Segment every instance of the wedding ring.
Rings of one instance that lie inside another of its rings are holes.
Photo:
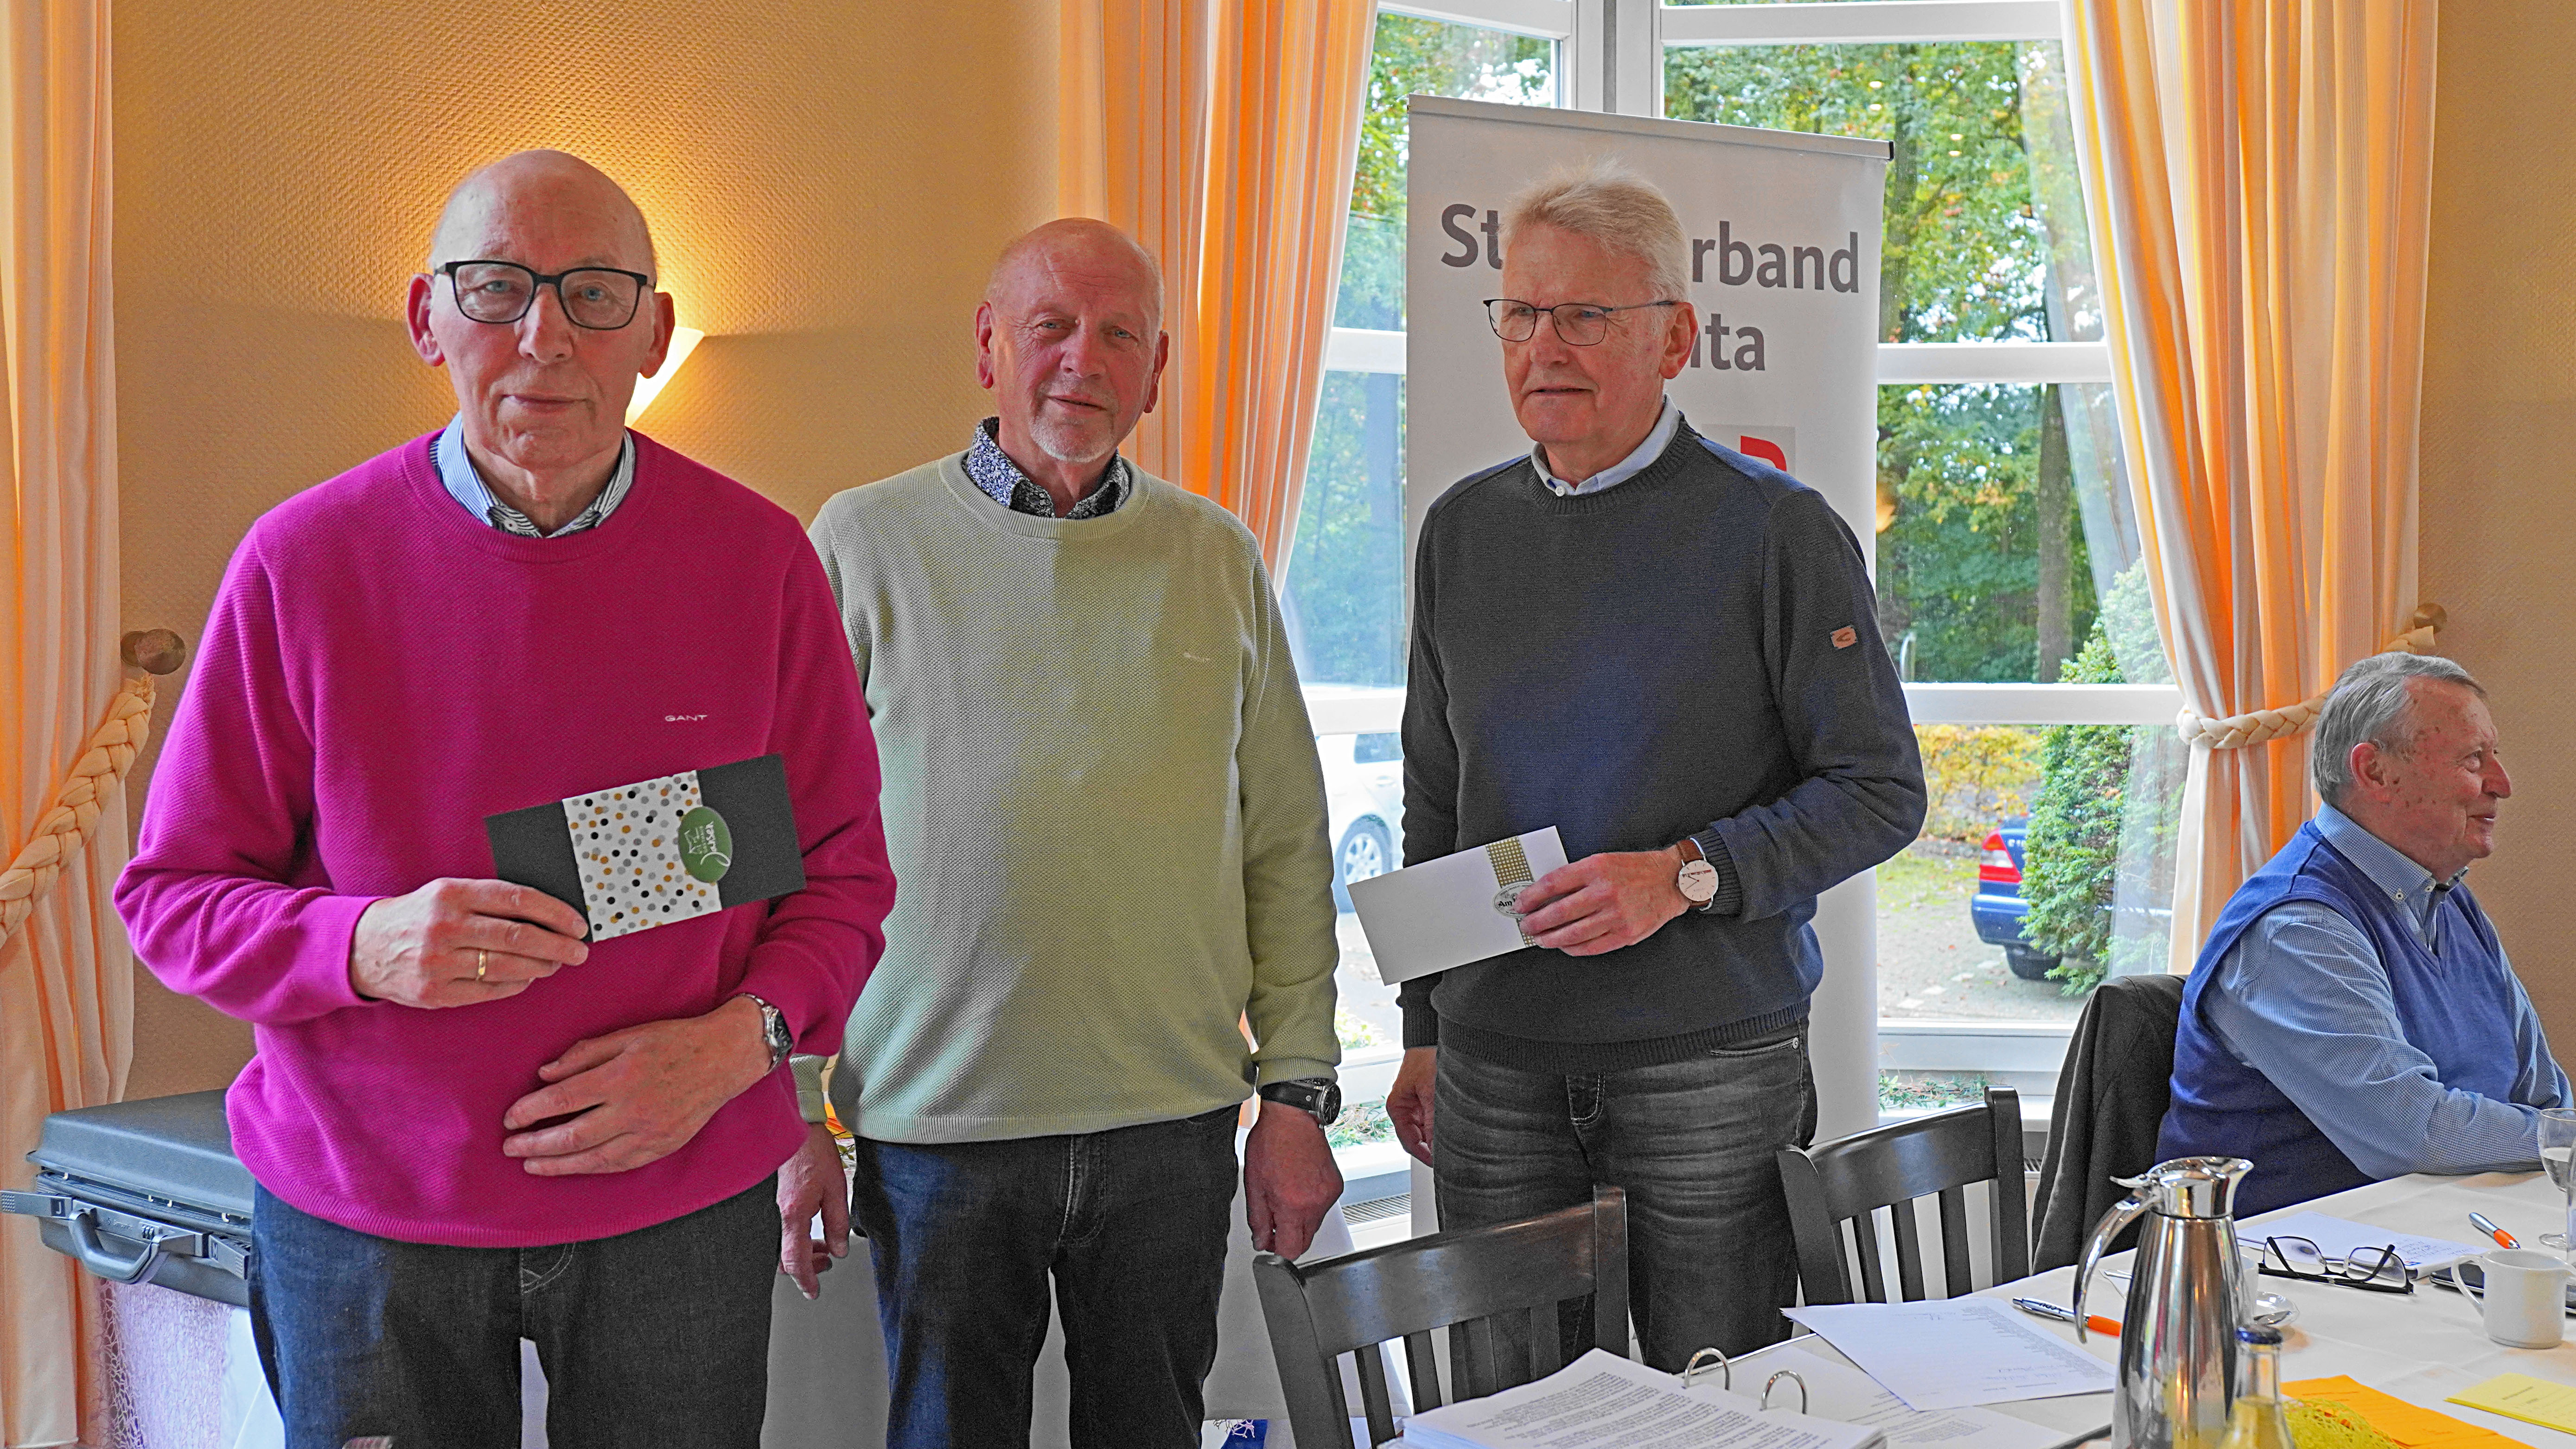
[[[488,950],[478,949],[474,979],[479,983],[485,982],[488,963]]]

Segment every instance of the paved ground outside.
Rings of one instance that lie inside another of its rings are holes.
[[[2057,981],[2024,981],[2011,975],[2001,948],[1978,941],[1967,910],[1976,880],[1976,856],[1920,843],[1879,869],[1877,928],[1881,1014],[1891,1020],[1980,1020],[2071,1021],[2081,1012],[2082,998],[2064,996]],[[1401,1020],[1395,1003],[1396,987],[1378,982],[1373,958],[1355,915],[1343,912],[1337,923],[1342,955],[1336,978],[1341,991],[1337,1019],[1346,1050],[1401,1043]]]
[[[1976,886],[1977,856],[1961,847],[1920,842],[1879,868],[1877,887],[1878,984],[1883,1020],[1976,1020],[2071,1021],[2081,1012],[2083,998],[2065,996],[2057,981],[2027,981],[2014,977],[2005,964],[2003,948],[1980,942],[1970,919],[1969,902]]]

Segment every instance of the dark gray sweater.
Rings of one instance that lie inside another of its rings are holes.
[[[1894,855],[1919,832],[1927,796],[1902,691],[1875,624],[1873,590],[1854,536],[1820,495],[1780,471],[1705,440],[1685,425],[1656,463],[1608,491],[1563,499],[1546,490],[1527,458],[1462,480],[1432,505],[1421,530],[1404,736],[1408,865],[1555,824],[1570,857],[1663,848],[1694,835],[1722,876],[1715,910],[1683,914],[1640,943],[1593,958],[1531,948],[1403,984],[1405,1045],[1442,1045],[1531,1070],[1585,1072],[1667,1063],[1799,1023],[1824,968],[1810,923],[1819,892]]]

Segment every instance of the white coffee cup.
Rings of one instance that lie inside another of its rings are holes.
[[[2490,1338],[2503,1345],[2521,1348],[2546,1348],[2558,1345],[2564,1338],[2565,1291],[2569,1276],[2568,1263],[2556,1254],[2527,1250],[2494,1250],[2476,1259],[2483,1275],[2483,1321]]]

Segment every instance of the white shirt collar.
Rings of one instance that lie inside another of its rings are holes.
[[[1560,497],[1587,495],[1604,491],[1631,478],[1656,461],[1670,445],[1682,420],[1678,408],[1666,397],[1657,422],[1637,449],[1619,462],[1578,483],[1566,483],[1550,470],[1543,445],[1534,445],[1531,455],[1532,462],[1543,485]]]

